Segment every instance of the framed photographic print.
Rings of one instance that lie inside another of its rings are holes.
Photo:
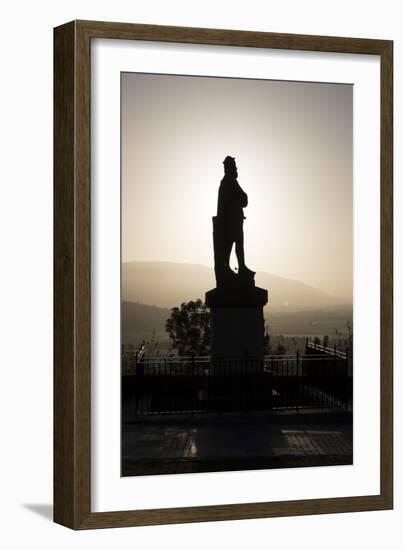
[[[392,386],[392,313],[393,45],[392,41],[81,21],[74,21],[56,28],[54,36],[54,229],[54,443],[54,521],[74,529],[81,529],[389,509],[393,507]]]

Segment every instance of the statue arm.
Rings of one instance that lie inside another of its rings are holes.
[[[243,208],[248,206],[248,197],[246,193],[244,192],[242,192],[243,195],[241,201],[241,205]]]
[[[238,182],[237,185],[237,190],[240,204],[242,208],[247,207],[248,203],[248,198],[247,194],[243,191]]]

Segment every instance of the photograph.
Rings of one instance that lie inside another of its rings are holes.
[[[191,75],[121,72],[121,184],[121,477],[271,469],[353,465],[353,364],[353,84],[290,81]]]

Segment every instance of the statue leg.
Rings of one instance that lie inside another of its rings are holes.
[[[245,265],[244,246],[243,223],[240,223],[237,228],[235,236],[236,236],[235,243],[235,250],[237,258],[238,264],[238,268],[239,272],[246,269]]]
[[[225,242],[224,249],[224,267],[227,269],[231,268],[230,267],[230,259],[233,242],[228,240],[228,241]]]
[[[240,239],[236,241],[235,246],[235,250],[237,258],[238,264],[238,268],[240,271],[244,269],[246,269],[245,268],[244,245],[243,240]]]
[[[245,264],[244,245],[243,232],[242,227],[240,233],[235,243],[235,250],[237,258],[238,264],[238,272],[243,275],[247,275],[251,277],[251,276],[255,275],[255,272],[250,270]]]

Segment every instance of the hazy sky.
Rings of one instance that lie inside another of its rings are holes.
[[[337,296],[352,297],[352,127],[353,91],[350,85],[123,73],[122,79],[122,261],[168,261],[213,265],[212,218],[216,213],[218,187],[223,174],[223,160],[227,154],[236,157],[240,185],[249,196],[249,206],[244,210],[246,218],[244,225],[246,262],[250,268],[302,281]]]

